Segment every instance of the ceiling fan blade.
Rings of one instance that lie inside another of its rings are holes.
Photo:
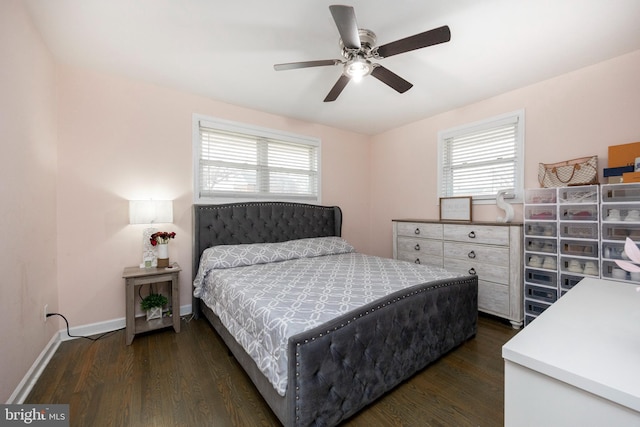
[[[313,67],[324,66],[331,66],[338,65],[342,63],[342,61],[338,59],[333,59],[331,60],[320,60],[299,62],[276,64],[275,63],[274,68],[277,71],[296,69]]]
[[[383,58],[430,46],[450,41],[451,37],[449,26],[443,26],[438,28],[395,41],[378,47],[377,50],[378,55]]]
[[[336,83],[330,91],[324,100],[324,102],[331,102],[336,100],[350,80],[350,78],[343,74],[342,74]]]
[[[403,93],[410,89],[413,85],[396,74],[384,67],[376,64],[376,65],[371,73],[371,75],[400,93]]]
[[[343,43],[345,47],[352,49],[360,49],[361,47],[359,32],[354,10],[354,8],[350,6],[338,5],[329,6],[332,15],[337,27]]]

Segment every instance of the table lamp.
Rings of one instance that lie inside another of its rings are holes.
[[[148,224],[152,225],[162,223],[173,223],[173,208],[171,200],[129,200],[129,224]],[[143,260],[141,264],[141,268],[149,268],[157,266],[157,253],[155,247],[151,245],[150,239],[152,234],[158,231],[155,227],[150,227],[143,230]]]

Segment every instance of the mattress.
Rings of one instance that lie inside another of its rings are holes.
[[[350,244],[338,237],[323,237],[278,243],[217,246],[206,250],[202,256],[198,273],[194,281],[194,296],[201,298],[251,357],[279,394],[285,396],[287,381],[287,339],[298,333],[311,329],[368,303],[384,298],[388,294],[417,285],[463,276],[440,268],[357,253]]]

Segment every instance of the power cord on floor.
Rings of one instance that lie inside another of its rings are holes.
[[[108,335],[124,329],[125,328],[122,328],[104,333],[98,337],[82,336],[71,335],[70,330],[69,323],[66,317],[63,315],[59,313],[48,313],[47,312],[46,317],[50,317],[55,315],[63,318],[66,324],[67,335],[72,338],[82,338],[87,339],[93,341],[97,341]]]

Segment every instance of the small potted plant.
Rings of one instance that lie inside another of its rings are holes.
[[[146,318],[148,322],[153,319],[162,318],[162,308],[168,303],[168,299],[164,295],[156,293],[152,293],[142,299],[141,304],[142,310],[146,311]]]

